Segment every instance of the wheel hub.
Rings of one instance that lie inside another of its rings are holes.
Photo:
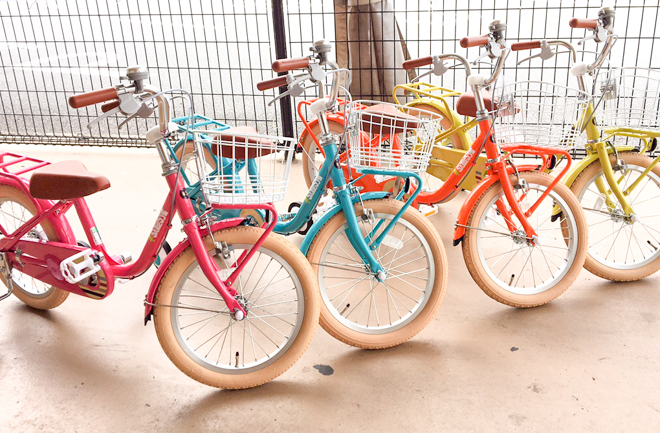
[[[521,244],[526,243],[528,239],[527,238],[526,233],[522,230],[516,230],[516,231],[511,234],[511,235],[513,239],[516,244]]]
[[[622,210],[618,209],[615,209],[610,212],[610,216],[613,221],[617,223],[623,222],[628,220]]]
[[[236,295],[234,298],[241,306],[246,313],[248,312],[248,301],[241,295]]]

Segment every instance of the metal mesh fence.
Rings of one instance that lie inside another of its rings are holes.
[[[307,55],[312,42],[323,37],[335,43],[339,65],[350,66],[354,73],[352,91],[356,97],[388,99],[393,85],[411,78],[400,68],[403,59],[456,51],[474,60],[479,48],[460,49],[460,37],[485,33],[489,22],[497,18],[508,23],[507,41],[563,38],[576,44],[586,31],[568,27],[570,17],[595,17],[603,2],[599,0],[577,0],[573,2],[512,0],[387,0],[383,1],[331,0],[218,0],[90,0],[35,1],[0,1],[0,142],[16,142],[142,146],[147,144],[139,138],[146,128],[146,121],[132,121],[122,129],[116,128],[124,118],[109,118],[98,128],[91,131],[84,126],[101,113],[96,106],[74,111],[65,103],[68,95],[114,85],[127,65],[142,64],[149,66],[152,85],[163,89],[180,88],[193,92],[196,111],[231,125],[254,125],[262,133],[280,134],[291,118],[283,119],[278,105],[266,105],[276,92],[258,93],[255,83],[275,75],[269,68],[275,56],[275,35],[284,36],[289,57]],[[617,13],[615,31],[620,36],[611,56],[611,65],[660,68],[660,42],[656,31],[660,10],[658,2],[643,0],[613,1]],[[537,79],[570,85],[568,57],[559,55],[546,62],[534,61],[514,65],[530,52],[518,52],[508,60],[506,73],[510,80]],[[437,84],[465,91],[465,74],[459,69],[435,79]],[[273,8],[284,8],[284,23],[273,22]],[[596,50],[592,40],[583,46],[588,50]],[[298,122],[293,133],[302,130]],[[177,115],[184,114],[179,103]],[[587,61],[591,53],[582,53]]]

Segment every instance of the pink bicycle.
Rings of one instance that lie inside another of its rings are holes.
[[[210,210],[198,217],[185,190],[179,166],[164,146],[164,140],[177,133],[170,120],[169,96],[186,92],[175,90],[161,92],[144,84],[148,74],[145,68],[135,67],[127,70],[128,84],[73,96],[68,101],[75,108],[113,100],[116,106],[108,112],[147,117],[157,108],[159,123],[146,134],[158,151],[169,191],[140,256],[134,262],[128,255],[116,256],[107,252],[84,198],[109,187],[111,183],[104,176],[89,172],[78,160],[50,163],[11,153],[0,153],[0,277],[8,289],[2,300],[13,293],[29,306],[39,309],[50,309],[59,306],[71,292],[91,299],[103,299],[112,294],[116,278],[134,278],[144,273],[156,258],[170,229],[174,213],[178,213],[187,237],[164,258],[151,283],[145,301],[145,324],[153,317],[158,338],[166,354],[178,368],[193,379],[211,386],[226,388],[247,388],[262,384],[283,373],[300,357],[311,341],[318,322],[319,308],[316,281],[310,265],[294,245],[272,231],[278,218],[273,204],[286,186],[294,141],[250,133],[223,131],[205,138],[217,152],[240,160],[255,159],[276,169],[256,188],[233,190],[225,184],[225,188],[214,187],[215,178],[203,177]],[[271,220],[259,227],[252,218],[232,218],[216,222],[211,211],[218,208],[262,209],[270,212]],[[74,206],[90,245],[76,241],[65,215]],[[22,176],[31,173],[29,180]]]

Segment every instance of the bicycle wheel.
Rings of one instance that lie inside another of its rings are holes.
[[[614,281],[635,281],[651,275],[660,269],[660,166],[656,165],[627,196],[628,201],[638,219],[634,222],[626,218],[621,206],[614,195],[609,195],[616,206],[609,208],[605,202],[605,195],[599,190],[596,181],[601,178],[605,188],[610,189],[603,173],[601,162],[597,160],[588,166],[576,179],[571,189],[577,197],[585,213],[590,232],[589,250],[584,267],[593,274]],[[632,152],[621,152],[618,157],[626,163],[626,172],[616,171],[615,175],[622,190],[638,180],[653,161],[650,157]],[[616,165],[616,159],[612,154],[611,159],[612,164]]]
[[[319,138],[321,134],[321,129],[317,122],[310,130],[313,132],[305,131],[300,143],[303,149],[302,158],[303,174],[308,188],[311,187],[313,181],[319,172],[319,169],[325,160],[324,156],[313,137]],[[330,132],[335,135],[340,136],[344,133],[344,125],[329,119],[328,123]]]
[[[196,157],[194,151],[194,144],[192,140],[188,140],[174,147],[174,151],[177,157],[181,161],[182,171],[186,176],[190,183],[190,186],[200,181],[195,160]],[[209,173],[215,169],[216,165],[216,161],[214,156],[210,150],[203,146],[202,145],[204,156],[203,161],[207,166],[206,172]]]
[[[445,250],[437,231],[419,211],[409,208],[400,218],[374,254],[389,277],[383,282],[378,282],[372,274],[367,272],[363,263],[349,241],[347,235],[348,225],[343,211],[331,218],[318,233],[310,246],[308,257],[318,276],[321,299],[321,326],[334,337],[352,346],[369,349],[387,348],[403,343],[418,333],[430,322],[443,300],[447,282],[447,262]],[[403,203],[389,199],[365,201],[364,206],[374,212],[374,222],[359,218],[362,235],[370,234],[381,220],[388,224],[402,208]],[[365,214],[362,205],[356,204],[355,209],[358,216]],[[375,232],[376,237],[385,228],[383,223]]]
[[[566,291],[577,277],[584,262],[587,250],[587,231],[586,222],[577,200],[567,187],[561,184],[554,187],[528,220],[539,237],[539,241],[532,243],[527,241],[524,230],[520,229],[511,233],[502,212],[497,207],[498,202],[509,210],[500,182],[488,188],[480,198],[471,213],[462,247],[467,268],[475,281],[486,294],[497,301],[511,306],[527,308],[542,305],[551,301]],[[529,209],[550,185],[553,179],[546,174],[534,172],[520,173],[520,178],[526,180],[530,190],[516,189],[515,193],[523,210]],[[513,216],[511,222],[518,222]]]
[[[445,203],[453,199],[460,193],[461,189],[457,189],[443,200],[439,201],[435,198],[436,193],[444,184],[443,180],[435,176],[428,171],[426,171],[420,174],[422,181],[422,190],[417,198],[419,202],[428,204]],[[452,121],[448,118],[439,110],[431,105],[421,104],[416,104],[412,107],[416,109],[423,110],[436,114],[441,118],[440,123],[442,132],[452,129]],[[465,150],[469,149],[472,143],[463,143],[458,131],[444,140],[444,143],[436,143],[436,145],[451,145],[452,148]],[[428,170],[432,169],[434,164],[434,159],[432,156]]]
[[[68,292],[42,282],[14,268],[11,273],[14,290],[14,295],[26,304],[36,309],[45,310],[55,308],[64,302],[68,296]],[[13,232],[35,215],[37,210],[33,203],[25,193],[9,186],[0,186],[0,222],[9,233]],[[44,240],[59,241],[59,237],[49,221],[45,220],[24,237]],[[0,272],[0,278],[5,285],[7,285],[4,275]]]
[[[167,356],[184,373],[195,380],[214,387],[234,389],[254,387],[274,379],[292,366],[310,344],[318,322],[319,306],[315,280],[311,267],[302,254],[289,242],[279,235],[271,233],[253,256],[234,285],[247,307],[247,316],[241,321],[236,321],[227,309],[226,304],[205,278],[196,260],[192,247],[188,247],[174,260],[160,284],[155,301],[154,320],[157,336]],[[220,269],[229,269],[241,254],[255,244],[263,232],[260,228],[242,226],[214,232],[215,241],[227,243],[230,253],[226,259],[207,235],[204,239],[206,248],[214,257]]]

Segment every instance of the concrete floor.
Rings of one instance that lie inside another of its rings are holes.
[[[308,351],[287,373],[260,388],[244,391],[221,391],[198,384],[179,372],[162,352],[151,323],[144,328],[142,302],[154,270],[136,280],[117,286],[114,295],[100,303],[72,295],[61,307],[47,313],[30,310],[14,297],[0,303],[0,432],[29,431],[111,432],[120,431],[478,431],[536,431],[605,432],[658,431],[660,420],[660,274],[636,283],[613,284],[583,272],[572,288],[553,303],[532,310],[518,310],[498,304],[482,293],[466,272],[460,248],[451,247],[452,227],[461,202],[460,196],[431,218],[445,242],[451,271],[447,296],[434,321],[412,341],[392,349],[374,352],[355,349],[332,339],[320,327]],[[167,190],[159,174],[159,164],[154,150],[128,150],[5,146],[1,148],[50,160],[79,159],[91,170],[107,175],[114,187],[88,198],[101,233],[110,251],[139,253]],[[297,185],[303,184],[299,160],[292,174],[292,199],[304,194]],[[331,366],[335,373],[323,376],[321,366]],[[183,235],[176,229],[169,235],[174,242]]]

